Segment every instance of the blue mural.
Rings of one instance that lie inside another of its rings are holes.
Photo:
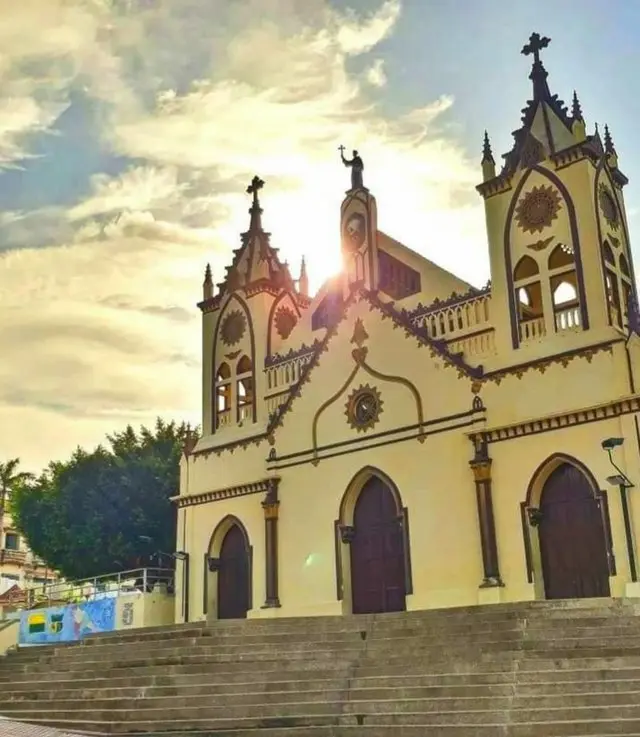
[[[19,644],[26,645],[49,644],[53,643],[77,641],[90,634],[113,631],[115,627],[116,598],[102,598],[60,607],[55,607],[21,612],[20,621]]]

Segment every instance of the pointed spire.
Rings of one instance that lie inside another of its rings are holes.
[[[211,268],[209,263],[207,263],[205,271],[205,276],[203,284],[203,300],[211,299],[213,296],[213,281]]]
[[[484,136],[483,147],[483,156],[482,163],[488,162],[496,164],[493,156],[489,137],[487,131],[485,130]]]
[[[260,205],[258,194],[259,190],[264,186],[264,182],[257,175],[252,178],[251,184],[247,188],[247,193],[252,195],[252,205],[249,211],[251,216],[249,232],[253,232],[253,233],[262,231],[261,215],[263,211]]]
[[[616,150],[609,130],[608,125],[605,125],[604,134],[604,145],[605,153],[607,157],[607,161],[612,168],[617,168],[618,164],[618,158]]]
[[[572,109],[571,130],[577,142],[582,144],[586,139],[586,125],[583,116],[580,104],[576,91],[574,89],[572,104]]]
[[[481,164],[483,173],[483,181],[487,181],[494,178],[496,175],[496,167],[491,148],[488,132],[485,129],[483,145],[483,156]]]
[[[304,296],[309,296],[309,282],[306,267],[306,262],[303,254],[301,261],[300,272],[298,283],[298,292]]]
[[[604,131],[604,140],[605,152],[610,155],[616,153],[608,125],[605,124]]]
[[[575,89],[573,93],[572,108],[572,116],[574,121],[579,121],[584,122],[583,114],[579,100]]]
[[[548,74],[540,59],[540,51],[548,46],[551,39],[547,37],[542,37],[537,33],[532,33],[528,43],[522,49],[521,53],[526,56],[533,55],[534,59],[532,70],[529,77],[533,83],[533,92],[534,100],[539,101],[550,98],[550,91],[547,82]]]

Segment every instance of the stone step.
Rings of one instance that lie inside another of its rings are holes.
[[[383,621],[364,627],[362,623],[346,628],[342,627],[334,629],[309,627],[302,629],[291,628],[259,630],[247,624],[240,630],[215,625],[195,631],[187,630],[164,634],[139,635],[140,630],[132,630],[119,636],[103,637],[92,636],[85,639],[81,646],[97,648],[111,648],[128,645],[133,640],[146,643],[161,643],[207,637],[216,642],[225,641],[279,641],[291,639],[336,639],[352,637],[365,630],[369,637],[391,637],[403,633],[407,637],[430,633],[441,633],[462,634],[466,632],[487,635],[495,633],[495,623],[466,619],[449,624],[436,622],[430,623],[397,620],[386,626]],[[640,634],[640,615],[631,617],[567,620],[562,622],[546,619],[534,620],[524,617],[508,618],[499,631],[522,630],[560,637],[566,632],[575,631],[578,636],[597,636],[602,632],[603,636],[619,633],[621,637],[635,628]]]
[[[511,708],[500,702],[496,708],[487,703],[484,708],[465,708],[463,704],[451,704],[448,710],[440,708],[429,711],[427,702],[398,701],[360,702],[342,710],[339,705],[326,702],[310,702],[286,705],[285,711],[280,704],[266,704],[259,707],[224,707],[208,706],[194,710],[186,706],[149,708],[142,711],[138,708],[130,709],[112,708],[101,710],[84,703],[85,709],[66,710],[55,708],[47,710],[47,718],[54,722],[73,720],[130,724],[129,731],[136,731],[138,724],[150,723],[161,724],[182,719],[183,729],[205,722],[208,729],[251,727],[255,728],[270,726],[283,726],[283,719],[292,726],[305,726],[337,724],[363,724],[371,727],[379,723],[432,725],[443,724],[514,724],[553,721],[620,719],[632,719],[640,721],[640,703],[632,704]],[[38,715],[32,711],[15,709],[11,713],[12,719],[28,721]]]
[[[318,708],[329,713],[368,714],[409,711],[424,713],[507,711],[520,711],[545,709],[556,710],[593,707],[623,708],[640,706],[640,690],[630,691],[566,693],[522,695],[512,688],[503,688],[502,693],[444,694],[425,693],[425,689],[375,689],[365,692],[356,690],[348,692],[346,682],[342,688],[330,690],[275,692],[269,691],[257,694],[240,694],[223,695],[211,692],[199,695],[149,696],[128,698],[93,698],[90,703],[92,710],[100,711],[112,709],[138,711],[140,716],[150,711],[173,710],[188,710],[194,717],[205,711],[232,718],[271,716],[279,714],[294,715],[299,709],[303,713]],[[15,712],[37,714],[42,704],[42,699],[23,699],[3,702],[3,712],[9,716]],[[85,698],[69,699],[59,698],[54,701],[55,710],[82,713],[88,704]]]
[[[166,689],[171,696],[184,689],[202,689],[206,693],[254,692],[258,689],[280,691],[298,688],[302,690],[334,688],[348,679],[352,689],[387,688],[428,688],[510,686],[517,679],[518,689],[524,693],[526,689],[537,690],[546,684],[546,688],[555,690],[565,685],[567,691],[580,691],[593,685],[602,690],[617,688],[617,684],[630,684],[622,690],[634,690],[633,684],[640,682],[640,669],[576,670],[514,672],[510,671],[483,672],[473,671],[424,673],[391,675],[385,670],[383,675],[355,678],[350,668],[338,669],[331,667],[323,671],[311,669],[300,671],[285,670],[232,673],[218,673],[202,672],[187,674],[149,676],[95,677],[87,680],[65,679],[63,673],[59,678],[48,681],[32,680],[12,683],[0,693],[17,695],[30,691],[45,698],[57,698],[66,692],[73,693],[79,691],[91,695],[95,691],[111,690],[115,697],[128,690],[136,694],[151,694],[156,689]]]
[[[609,656],[621,654],[640,655],[640,636],[600,637],[552,637],[532,640],[518,631],[508,631],[492,638],[476,637],[434,638],[430,636],[385,638],[377,637],[364,639],[357,634],[339,640],[285,641],[278,643],[263,642],[216,645],[207,639],[201,642],[192,639],[184,643],[168,643],[162,647],[126,648],[104,651],[79,647],[39,654],[35,648],[29,648],[12,657],[14,668],[46,664],[55,661],[66,667],[78,663],[99,663],[114,659],[124,662],[130,660],[179,657],[184,657],[186,652],[197,652],[199,656],[221,657],[226,655],[246,659],[253,656],[260,657],[268,653],[281,652],[312,653],[316,651],[329,651],[344,650],[346,645],[351,650],[364,650],[373,655],[389,650],[400,654],[403,650],[410,654],[418,650],[432,653],[443,650],[453,651],[461,649],[482,647],[483,651],[498,650],[523,649],[533,655],[546,657],[549,652],[560,655],[578,649],[587,654],[591,651]]]
[[[351,694],[381,692],[388,689],[417,690],[437,695],[460,692],[466,695],[483,692],[505,695],[515,690],[522,696],[539,694],[599,692],[640,691],[640,671],[623,669],[598,672],[590,670],[555,672],[532,672],[516,675],[512,672],[500,673],[473,673],[383,676],[353,679],[348,672],[336,673],[332,669],[315,678],[317,672],[287,673],[288,680],[275,680],[267,674],[257,674],[252,681],[230,679],[227,674],[213,675],[207,674],[149,679],[94,679],[90,681],[52,681],[46,689],[41,682],[27,682],[14,685],[0,694],[0,702],[29,698],[39,701],[69,698],[136,698],[185,694],[213,694],[217,696],[268,693],[273,696],[297,690],[309,692],[344,688],[345,680],[349,682]]]
[[[361,660],[356,665],[351,659],[333,658],[319,660],[309,659],[299,659],[295,661],[295,669],[301,677],[314,678],[322,671],[346,671],[350,669],[354,677],[390,676],[404,674],[415,675],[451,673],[496,673],[515,668],[517,663],[519,678],[523,679],[528,671],[532,671],[532,678],[538,678],[537,673],[548,672],[545,678],[551,678],[554,671],[581,670],[640,669],[640,657],[599,658],[601,657],[562,659],[523,658],[506,652],[472,659],[468,657],[457,659],[444,657],[440,660],[425,661],[418,658],[409,662],[403,657],[398,658],[388,657],[383,665],[375,659]],[[28,673],[11,672],[3,674],[0,681],[11,684],[12,689],[18,683],[32,682],[51,683],[67,680],[79,681],[94,679],[97,673],[110,679],[123,678],[129,681],[134,678],[147,679],[178,678],[182,676],[215,676],[227,680],[249,680],[256,672],[255,663],[250,661],[205,662],[196,662],[153,665],[130,663],[124,666],[111,665],[98,671],[92,668],[69,671],[57,671],[49,668],[42,672]],[[292,671],[290,659],[279,660],[261,661],[259,671],[265,678]]]

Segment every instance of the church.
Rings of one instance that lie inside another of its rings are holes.
[[[477,191],[484,202],[491,278],[484,288],[474,288],[377,228],[377,199],[367,188],[361,156],[342,157],[352,176],[339,216],[343,271],[310,296],[305,265],[294,279],[263,226],[264,183],[256,176],[248,188],[251,218],[222,283],[215,285],[207,266],[202,296],[203,378],[202,436],[184,445],[178,505],[176,621],[378,613],[532,600],[638,596],[635,528],[640,525],[640,505],[633,486],[640,483],[640,324],[623,191],[627,181],[608,128],[588,130],[576,93],[569,107],[551,92],[541,56],[550,39],[533,34],[521,52],[531,59],[532,93],[503,164],[497,167],[486,133]]]

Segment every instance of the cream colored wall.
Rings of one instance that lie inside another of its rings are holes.
[[[147,593],[138,592],[119,596],[116,600],[116,630],[135,629],[133,628],[162,626],[174,623],[175,619],[175,603],[174,596],[161,591],[154,591]]]
[[[629,382],[624,343],[618,343],[609,351],[603,350],[596,353],[589,360],[582,356],[575,357],[565,366],[561,363],[553,363],[544,367],[544,372],[532,366],[521,375],[511,374],[503,376],[499,383],[488,381],[483,384],[480,395],[488,409],[488,422],[490,427],[499,426],[560,413],[581,408],[587,408],[632,394]]]

